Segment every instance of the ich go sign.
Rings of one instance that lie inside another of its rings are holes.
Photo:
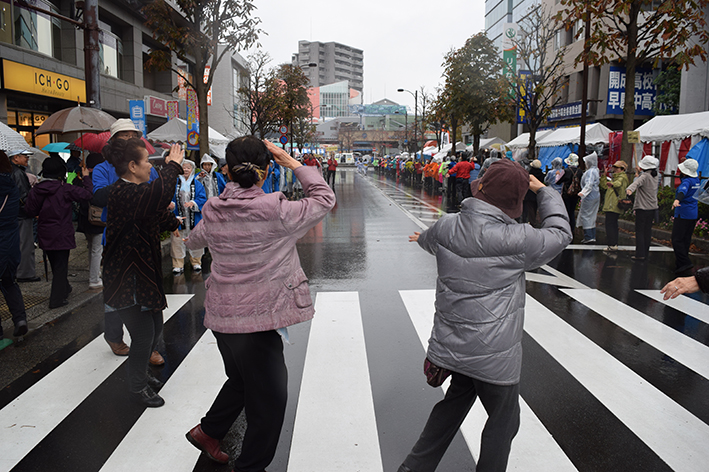
[[[46,96],[73,101],[86,102],[85,81],[68,76],[49,71],[6,60],[3,60],[3,80],[4,88],[32,94]]]

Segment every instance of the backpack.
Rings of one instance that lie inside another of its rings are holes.
[[[573,175],[572,180],[566,190],[566,195],[573,197],[576,197],[581,190],[580,179],[581,179],[580,175],[581,173],[579,169],[576,169],[576,171],[572,171]]]

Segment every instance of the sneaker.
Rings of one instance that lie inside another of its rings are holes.
[[[197,272],[202,270],[202,269],[201,265],[197,264],[193,266],[193,271]]]
[[[595,243],[596,241],[596,239],[585,239],[581,241],[581,244],[588,244]]]
[[[157,394],[148,386],[145,386],[141,391],[137,392],[130,392],[130,399],[134,402],[142,405],[148,407],[159,407],[163,406],[165,402],[164,399]]]
[[[98,292],[103,290],[103,286],[102,282],[100,282],[95,284],[89,283],[89,291],[94,292]]]
[[[173,268],[172,272],[176,275],[184,272],[184,268]]]

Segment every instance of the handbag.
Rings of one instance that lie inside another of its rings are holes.
[[[96,226],[105,227],[106,223],[101,220],[101,217],[103,212],[103,208],[93,205],[89,205],[88,214],[88,219],[89,223]]]
[[[424,362],[424,373],[426,376],[427,382],[430,386],[435,387],[439,387],[445,381],[447,377],[451,375],[451,371],[447,369],[439,367],[426,358]]]
[[[617,204],[618,208],[622,211],[627,211],[633,208],[633,200],[629,198],[625,198],[623,199],[619,199]]]

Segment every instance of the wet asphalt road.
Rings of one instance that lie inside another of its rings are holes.
[[[540,331],[530,314],[525,336],[521,397],[546,431],[515,439],[512,450],[549,458],[545,467],[527,466],[524,458],[511,463],[510,470],[648,471],[675,470],[705,470],[704,451],[691,444],[667,445],[652,435],[653,427],[670,442],[675,426],[665,424],[664,411],[686,412],[688,436],[706,444],[709,439],[709,386],[706,373],[696,366],[708,365],[709,318],[696,317],[686,309],[661,304],[638,290],[658,290],[672,277],[673,253],[654,250],[646,263],[633,263],[629,251],[610,258],[598,250],[571,246],[545,268],[528,277],[527,294],[541,305],[547,321]],[[339,201],[329,216],[298,243],[298,251],[315,299],[323,292],[354,292],[358,294],[376,431],[382,470],[394,472],[419,436],[432,406],[443,397],[443,391],[426,386],[421,368],[425,353],[400,290],[426,294],[435,287],[436,260],[406,238],[436,221],[446,201],[373,173],[365,178],[349,168],[338,172],[335,189]],[[47,470],[68,471],[98,471],[135,427],[144,410],[125,401],[125,368],[116,368],[12,466],[15,471]],[[51,373],[85,350],[102,331],[102,306],[98,300],[33,333],[19,349],[43,352],[40,363],[29,361],[36,356],[15,356],[12,368],[26,373],[0,390],[0,416],[36,385],[41,386]],[[164,277],[168,294],[194,294],[165,325],[163,352],[167,364],[154,372],[170,384],[204,335],[203,319],[204,280],[209,274],[208,263],[203,273]],[[289,376],[289,404],[277,454],[268,472],[284,472],[288,469],[299,401],[320,402],[319,398],[300,398],[312,323],[306,323],[290,328],[291,345],[285,347]],[[437,471],[473,471],[476,449],[459,433]],[[184,470],[231,470],[201,457]],[[241,421],[227,441],[226,448],[235,455],[243,425]],[[555,344],[543,331],[557,329],[557,323],[570,342]],[[162,438],[176,451],[190,447],[181,436]],[[0,441],[0,458],[12,446],[13,436],[6,429]],[[161,457],[152,457],[144,470],[163,470]],[[685,359],[671,349],[673,343],[682,347],[697,356]],[[319,426],[335,436],[343,425],[323,424]],[[0,370],[8,368],[6,353],[0,353]],[[219,363],[207,363],[201,368],[221,370]],[[691,297],[703,306],[708,302],[702,295]],[[70,395],[61,390],[47,395]],[[165,260],[165,273],[169,274],[169,260]],[[696,259],[697,268],[706,264]]]

